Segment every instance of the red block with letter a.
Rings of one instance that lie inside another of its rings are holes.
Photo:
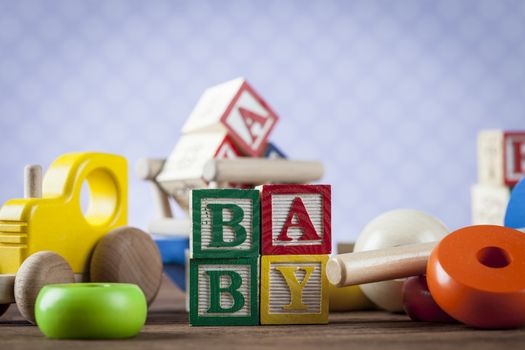
[[[203,132],[207,130],[214,131],[221,130],[226,131],[243,155],[255,157],[261,156],[266,148],[269,135],[279,118],[270,107],[242,77],[209,88],[204,92],[183,128],[183,133]]]
[[[262,255],[284,255],[331,254],[331,185],[295,185],[273,184],[271,185],[263,185],[261,191],[262,228],[261,233],[261,241]]]

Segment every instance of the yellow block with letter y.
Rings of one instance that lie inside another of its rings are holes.
[[[325,270],[328,255],[275,255],[273,256],[262,256],[261,267],[261,294],[260,312],[261,324],[322,324],[328,322],[328,310],[329,306],[328,283]]]

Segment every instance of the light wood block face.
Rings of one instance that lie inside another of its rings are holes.
[[[190,324],[196,326],[247,325],[257,325],[259,321],[258,270],[258,258],[242,258],[238,259],[190,259]]]
[[[509,187],[500,185],[480,184],[472,185],[471,191],[472,211],[472,224],[476,225],[486,224],[499,225],[503,226],[506,209],[510,198],[510,191]]]
[[[513,186],[525,175],[525,131],[513,132],[507,132],[499,130],[487,130],[479,133],[478,138],[478,166],[479,182],[485,184]]]
[[[278,256],[263,256],[261,263],[261,324],[328,324],[329,299],[328,282],[326,277],[325,268],[329,255],[280,255]]]
[[[201,189],[192,191],[192,240],[191,245],[193,258],[221,258],[254,257],[259,256],[260,238],[260,206],[259,191],[255,190],[229,189]]]
[[[227,130],[242,153],[249,156],[259,156],[263,154],[269,134],[277,122],[278,117],[269,106],[247,83],[242,77],[210,88],[204,92],[183,128],[183,133],[190,133],[209,130]]]
[[[315,254],[331,254],[331,190],[330,185],[263,185],[261,203],[262,209],[262,255]]]
[[[230,159],[237,158],[240,154],[225,131],[209,132],[185,135],[182,136],[167,160],[163,169],[157,177],[157,181],[161,184],[162,188],[172,195],[176,194],[187,188],[199,188],[206,187],[206,182],[202,179],[205,163],[212,159]]]

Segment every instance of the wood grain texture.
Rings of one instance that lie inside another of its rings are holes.
[[[207,161],[216,158],[220,159],[225,158],[235,158],[240,155],[225,131],[191,134],[185,134],[179,140],[167,160],[162,170],[156,179],[167,192],[172,194],[175,189],[186,186],[185,184],[191,185],[200,181],[202,185],[196,187],[206,187],[206,182],[202,180],[204,168]]]
[[[211,130],[226,130],[241,152],[248,156],[258,157],[264,152],[269,135],[279,118],[268,105],[242,77],[206,89],[183,127],[184,134]]]
[[[14,290],[15,274],[0,274],[0,304],[10,304],[15,302],[14,294]]]
[[[261,261],[261,305],[260,312],[261,324],[324,324],[328,322],[329,295],[325,267],[329,255],[279,255],[277,256],[262,256]]]
[[[244,157],[235,159],[217,159],[209,160],[205,165],[203,173],[204,179],[208,181],[223,182],[233,182],[239,184],[250,184],[257,185],[267,183],[306,183],[319,180],[323,175],[324,170],[322,163],[314,161],[294,161],[281,159],[248,158]]]
[[[506,209],[511,195],[509,186],[486,184],[476,184],[471,187],[471,206],[472,224],[477,225],[484,224],[503,225]]]
[[[257,325],[259,321],[259,295],[258,291],[259,279],[259,270],[258,258],[240,258],[236,259],[190,259],[190,324],[196,326],[252,325]]]
[[[396,279],[418,275],[425,273],[428,259],[433,249],[438,244],[437,240],[436,242],[422,243],[389,248],[377,250],[363,251],[336,255],[330,259],[327,265],[327,275],[330,282],[339,287],[363,284]]]
[[[141,288],[145,295],[149,306],[155,298],[161,285],[163,266],[159,251],[155,243],[148,234],[138,229],[131,227],[122,227],[112,231],[103,237],[96,246],[91,260],[90,273],[91,282],[100,282],[131,283],[137,284]]]
[[[65,259],[56,253],[49,251],[42,251],[32,255],[26,259],[17,272],[15,279],[14,289],[15,299],[19,310],[23,317],[32,323],[35,323],[35,319],[34,308],[36,299],[42,287],[49,284],[64,283],[73,283],[75,280],[73,271]]]
[[[246,327],[189,327],[188,322],[188,315],[184,310],[184,294],[165,277],[158,297],[150,308],[146,325],[138,336],[132,339],[111,341],[53,340],[46,339],[37,328],[23,319],[14,304],[0,320],[1,346],[6,349],[21,350],[54,350],[58,347],[82,350],[137,350],[148,349],[171,350],[175,347],[190,350],[200,350],[210,348],[217,350],[246,349],[274,349],[279,348],[292,350],[347,349],[379,350],[386,348],[396,350],[440,350],[444,349],[459,350],[471,349],[482,350],[490,350],[498,348],[519,349],[525,341],[525,329],[501,331],[480,331],[457,324],[442,324],[418,322],[411,321],[406,315],[395,314],[379,311],[353,312],[341,312],[329,314],[329,325],[293,325]]]
[[[192,234],[190,246],[193,258],[229,258],[259,256],[260,238],[260,206],[259,191],[255,190],[231,189],[198,189],[192,191],[191,197],[192,209]],[[212,239],[213,234],[217,234],[217,229],[212,226],[219,221],[223,221],[224,225],[219,226],[222,230],[222,240],[225,244],[218,246],[216,240]],[[245,238],[239,237],[239,232],[235,231],[234,226],[226,224],[238,217],[241,221],[234,225],[242,227]],[[220,211],[220,218],[214,216],[211,205],[232,206],[231,208],[225,208]],[[234,208],[236,211],[236,218],[232,217]]]
[[[525,131],[519,131],[511,132],[500,130],[483,130],[478,135],[478,178],[480,183],[484,184],[503,185],[513,187],[525,174]]]
[[[317,254],[331,254],[331,185],[292,185],[274,184],[262,186],[261,195],[262,220],[261,237],[261,249],[263,255],[294,255]],[[310,222],[313,226],[314,234],[307,238],[305,226],[310,226]]]
[[[27,165],[24,169],[24,198],[42,198],[42,183],[43,179],[42,172],[42,167],[39,165]]]
[[[419,243],[432,242],[438,241],[450,232],[444,224],[433,216],[420,211],[409,209],[398,209],[383,213],[371,220],[360,233],[356,241],[354,249],[355,252],[374,250]],[[361,288],[367,297],[380,307],[391,312],[403,312],[402,299],[402,288],[403,280],[390,280],[385,281],[361,285]]]

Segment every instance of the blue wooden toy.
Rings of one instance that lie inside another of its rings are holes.
[[[516,185],[513,189],[507,207],[504,222],[504,226],[517,229],[521,229],[525,228],[525,178],[522,178]]]

